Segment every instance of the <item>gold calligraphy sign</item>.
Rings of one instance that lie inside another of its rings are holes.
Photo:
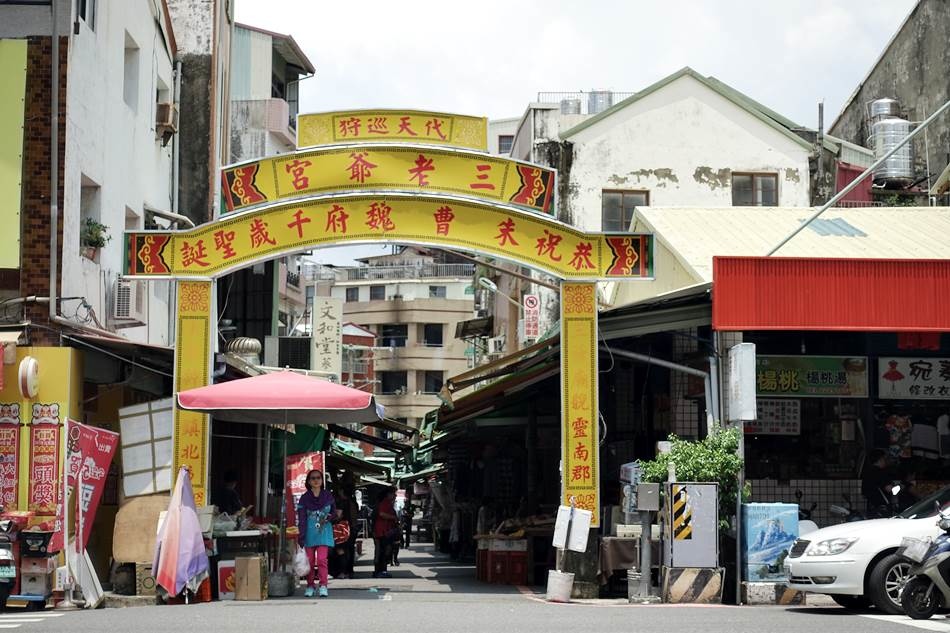
[[[447,145],[487,151],[487,118],[435,112],[408,110],[377,109],[301,114],[297,118],[297,148],[306,148],[323,145],[360,142],[403,142]]]

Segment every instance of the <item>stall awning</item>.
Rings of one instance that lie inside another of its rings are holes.
[[[334,424],[329,424],[327,427],[328,431],[335,434],[371,444],[396,453],[404,452],[411,449],[410,446],[391,440],[377,437],[360,432],[349,428]]]
[[[713,264],[713,327],[720,331],[780,330],[950,332],[950,311],[946,310],[946,299],[950,294],[950,260],[832,259],[753,257],[715,257]]]
[[[446,469],[445,465],[441,464],[435,464],[414,473],[401,474],[396,477],[400,485],[400,486],[433,475],[440,473]]]
[[[368,424],[368,426],[384,429],[393,432],[399,433],[406,436],[410,436],[418,433],[418,430],[410,426],[388,418],[384,418],[379,421]]]
[[[174,360],[174,348],[130,341],[125,339],[87,334],[64,333],[61,338],[69,345],[89,351],[93,351],[118,360],[127,362],[141,368],[170,378],[173,374]]]
[[[327,460],[328,464],[331,468],[347,470],[357,474],[362,474],[379,475],[385,477],[389,477],[389,469],[385,467],[333,449],[331,449],[327,454]]]

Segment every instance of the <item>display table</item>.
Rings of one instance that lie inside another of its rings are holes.
[[[600,541],[599,566],[599,573],[598,578],[601,585],[607,584],[612,572],[620,570],[627,570],[631,568],[640,568],[640,538],[612,537],[602,537]],[[652,550],[651,567],[659,567],[659,542],[655,540],[652,542]]]
[[[500,534],[480,534],[473,537],[476,542],[476,577],[483,582],[503,584],[524,585],[537,584],[539,577],[544,578],[551,565],[550,557],[553,528],[543,527],[531,527],[521,530],[522,534],[516,536]]]
[[[266,569],[270,570],[278,564],[278,534],[259,530],[236,530],[215,534],[213,538],[213,553],[210,572],[212,584],[211,588],[215,596],[221,598],[222,588],[218,586],[219,576],[218,570],[219,565],[223,567],[234,566],[236,558],[241,555],[252,554],[259,554],[263,556],[266,565]]]

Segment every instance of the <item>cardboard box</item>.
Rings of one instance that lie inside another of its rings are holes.
[[[238,556],[235,560],[235,600],[257,601],[266,599],[267,593],[267,575],[264,556],[258,554]]]
[[[231,600],[235,599],[236,578],[235,577],[235,560],[222,560],[217,563],[218,595],[218,600]]]
[[[156,589],[156,584],[155,579],[152,573],[152,563],[136,563],[136,595],[155,595]]]
[[[26,595],[33,595],[46,596],[50,594],[52,590],[53,573],[45,573],[41,574],[27,574],[22,576],[21,581],[21,586],[20,593]]]

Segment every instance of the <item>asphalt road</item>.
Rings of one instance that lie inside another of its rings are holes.
[[[379,633],[451,633],[455,632],[594,633],[668,633],[677,631],[708,633],[888,633],[923,630],[950,632],[950,621],[942,617],[918,624],[905,617],[886,617],[848,612],[825,599],[813,601],[822,606],[779,607],[672,605],[629,605],[623,599],[564,604],[545,603],[542,588],[521,588],[475,582],[473,569],[434,555],[423,545],[401,555],[402,565],[391,569],[394,578],[376,581],[369,577],[368,556],[363,556],[356,580],[331,580],[329,598],[302,598],[302,586],[294,597],[255,602],[228,601],[176,606],[150,606],[65,612],[0,614],[0,631],[91,633],[112,631],[141,633],[232,632],[296,633],[301,631]]]

